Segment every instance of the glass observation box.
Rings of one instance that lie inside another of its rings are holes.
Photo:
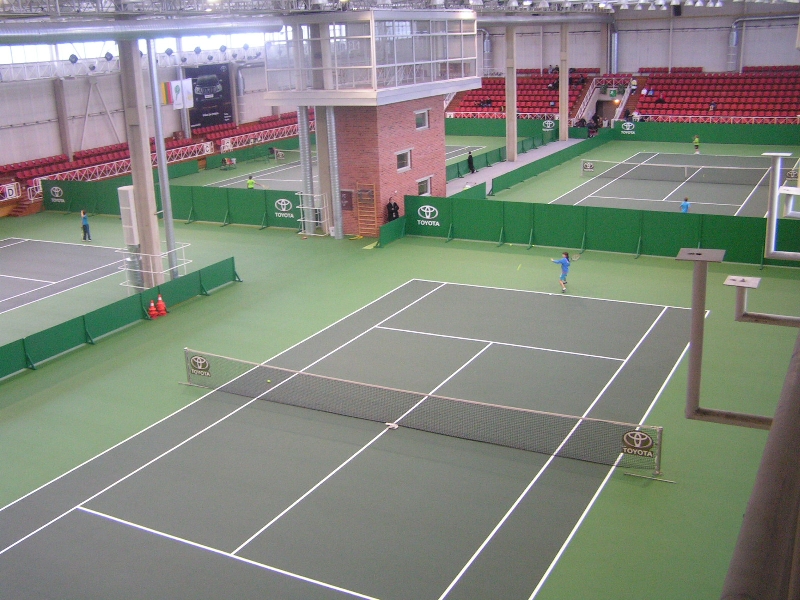
[[[451,93],[481,86],[477,68],[477,38],[475,13],[468,10],[407,11],[389,10],[373,10],[332,13],[305,14],[286,18],[281,32],[265,45],[267,91],[264,99],[278,101],[291,100],[298,104],[348,105],[359,104],[376,104]]]

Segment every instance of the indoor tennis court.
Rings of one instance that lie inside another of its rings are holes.
[[[120,273],[123,265],[123,258],[118,249],[86,243],[80,244],[5,237],[0,244],[0,314],[77,287]],[[76,238],[79,228],[75,225]]]
[[[396,426],[257,399],[268,390],[240,377],[239,385],[212,392],[0,510],[1,591],[26,589],[31,596],[126,598],[134,585],[141,597],[235,598],[296,598],[533,598],[614,468],[590,455],[575,460],[432,433],[396,421]],[[643,423],[687,348],[690,311],[675,307],[413,279],[264,363],[313,376],[387,388],[481,403],[631,423]],[[219,357],[192,362],[188,353],[187,374],[207,367],[213,379]],[[325,395],[322,386],[312,385],[303,403]],[[572,429],[560,446],[567,447],[580,432]],[[648,470],[634,469],[630,473],[649,476]]]
[[[586,157],[581,160],[580,167],[586,181],[568,192],[554,199],[550,203],[644,210],[672,211],[677,213],[684,198],[688,197],[691,204],[690,212],[739,216],[765,217],[768,204],[770,158],[761,156],[724,156],[639,152],[619,163]],[[780,181],[785,182],[791,174],[796,178],[796,167],[786,166]]]

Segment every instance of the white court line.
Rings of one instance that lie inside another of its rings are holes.
[[[80,511],[148,533],[200,549],[282,575],[303,581],[365,600],[378,600],[378,599],[343,588],[275,567],[245,558],[202,544],[144,526],[84,507],[77,507]]]
[[[283,384],[287,379],[259,395],[180,442],[94,494],[37,529],[31,532],[0,551],[0,555],[52,524],[56,522],[74,510],[106,492],[187,443],[255,402],[270,390]],[[198,402],[216,391],[212,390],[198,399],[152,425],[83,463],[35,490],[1,508],[0,512],[62,477],[122,444],[136,436]],[[305,370],[316,364],[328,356],[369,332],[376,326],[372,326],[357,336],[308,365]],[[381,323],[395,316],[434,292],[441,288],[443,283],[394,313],[385,319]],[[247,374],[243,373],[239,378]],[[226,382],[222,387],[230,382]]]
[[[655,155],[647,159],[640,163],[638,163],[630,169],[626,171],[619,176],[613,179],[606,184],[595,190],[595,192],[599,191],[615,183],[629,173],[633,171],[637,168],[647,163],[647,161],[651,160],[657,156],[657,153]],[[578,201],[573,204],[576,206],[591,196],[589,196]]]
[[[52,284],[57,282],[46,280],[41,280],[32,278],[22,277],[4,274],[0,274],[0,278],[6,278],[19,280],[26,281],[31,281],[39,283]]]
[[[258,170],[253,170],[254,180],[274,179],[269,176],[291,170],[301,167],[299,162],[296,164],[291,164]],[[218,187],[222,188],[237,184],[247,182],[247,176],[238,176],[236,177],[222,180],[218,182],[207,184],[203,187]],[[318,164],[314,161],[312,161],[312,166]],[[230,182],[223,185],[218,185],[223,182]]]
[[[566,299],[573,298],[593,300],[605,302],[624,304],[631,304],[639,306],[649,306],[659,308],[667,307],[668,308],[674,308],[684,310],[689,310],[689,308],[677,306],[647,303],[632,301],[609,299],[586,296],[566,295],[559,293],[532,291],[534,290],[523,290],[512,288],[506,288],[495,286],[486,286],[474,284],[454,283],[444,282],[450,286],[460,286],[473,288],[515,292],[538,295],[549,296]],[[415,279],[411,281],[420,281],[430,283],[444,283],[435,280],[419,279]]]
[[[27,240],[19,238],[5,238],[5,239],[1,241],[4,241],[8,239],[16,239],[17,241],[8,244],[4,244],[0,246],[0,249],[11,247],[19,244],[29,240]]]
[[[374,443],[387,432],[391,429],[388,427],[382,431],[365,445],[332,471],[316,484],[282,511],[233,551],[232,553],[236,554],[291,510],[333,476]],[[410,409],[396,420],[395,424],[412,411],[440,388],[448,381],[470,363],[488,347],[487,345],[468,361],[426,395]]]
[[[733,216],[738,216],[741,211],[745,205],[755,194],[757,192],[760,185],[768,175],[770,170],[768,169],[747,197],[742,203],[740,207]]]
[[[440,596],[438,600],[443,600],[455,586],[504,524],[556,457],[559,452],[582,423],[582,419],[586,417],[621,372],[655,326],[668,309],[665,307],[649,327],[625,359],[585,411],[577,422],[558,447],[548,459],[538,472],[483,542],[464,566],[455,578]]]
[[[617,357],[610,357],[555,349],[518,344],[489,340],[442,334],[382,326],[375,328],[383,330],[449,339],[492,344],[494,345],[511,347],[529,350],[535,350],[577,356],[607,360],[620,361],[625,360]]]
[[[666,202],[669,203],[680,204],[682,200],[653,199],[645,198],[632,198],[622,197],[600,196],[589,196],[593,198],[615,200],[629,200],[645,202],[655,202],[662,203]],[[692,200],[692,203],[704,205],[723,206],[739,206],[739,204],[731,203],[726,203],[708,202],[700,200]]]
[[[45,244],[52,244],[76,246],[93,249],[98,248],[118,251],[121,249],[117,247],[111,247],[99,245],[92,243],[92,244],[68,242],[62,242],[56,241],[25,238],[17,238],[24,242],[31,242]],[[7,246],[0,246],[0,250],[6,247],[9,247],[16,244],[11,244]]]
[[[47,283],[47,284],[33,289],[4,299],[0,302],[4,302],[45,288],[54,285],[60,284],[75,278],[84,276],[96,271],[110,267],[124,262],[124,260],[120,260],[100,266],[57,281]],[[70,290],[104,278],[119,273],[119,271],[116,271],[107,275],[73,286],[62,291]],[[31,303],[27,303],[19,306],[24,306]]]
[[[570,194],[581,187],[589,184],[597,179],[593,177],[575,187],[563,194],[548,202],[548,204],[553,204],[558,200]],[[643,152],[638,152],[620,162],[627,163],[633,160],[637,156]],[[590,195],[583,198],[585,199],[591,197],[591,193]],[[599,189],[595,191],[598,191],[603,188],[599,188]],[[606,185],[610,185],[613,181],[612,182]],[[649,157],[652,158],[654,157]],[[651,159],[646,159],[649,160]]]
[[[217,390],[211,390],[205,394],[190,403],[126,438],[47,482],[0,508],[1,512],[59,480],[80,468],[101,457],[145,432],[185,410],[204,399],[215,392]],[[265,361],[262,365],[308,340],[334,326],[340,322],[376,303],[407,285],[416,280],[410,280],[345,316],[323,329],[302,340],[289,348],[277,354],[272,358]]]

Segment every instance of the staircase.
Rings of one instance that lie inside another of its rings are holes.
[[[42,200],[31,202],[21,198],[20,200],[8,216],[15,217],[19,217],[26,216],[38,213],[43,209],[43,204]]]
[[[370,237],[377,238],[379,234],[379,226],[375,196],[375,188],[374,184],[367,184],[357,183],[356,188],[356,210],[358,226],[358,235],[366,237]]]

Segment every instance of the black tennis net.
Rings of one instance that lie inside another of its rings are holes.
[[[279,368],[185,348],[187,379],[190,384],[240,396],[316,410],[444,435],[550,455],[609,465],[660,471],[662,428],[658,427],[571,416],[497,405],[383,387]]]
[[[660,181],[742,185],[755,186],[769,186],[769,167],[740,167],[681,165],[619,162],[599,160],[582,160],[581,165],[582,176],[610,179],[626,179]],[[782,169],[781,181],[788,179],[792,173],[792,168]]]

